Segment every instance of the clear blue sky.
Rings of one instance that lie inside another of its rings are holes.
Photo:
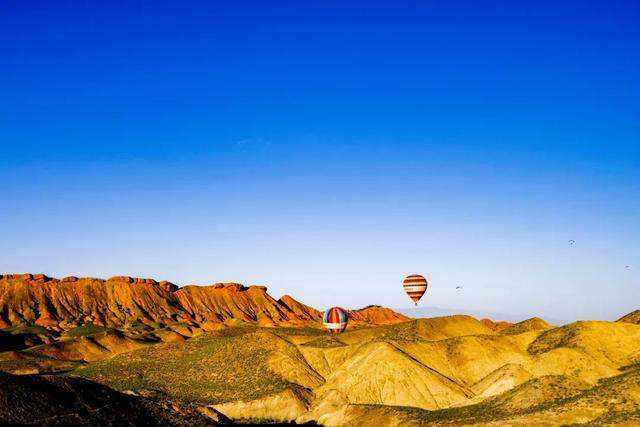
[[[560,318],[615,318],[640,306],[640,4],[635,1],[424,1],[352,2],[323,0],[314,2],[4,1],[0,6],[0,271],[101,276],[124,274],[172,280],[180,284],[231,281],[266,284],[276,298],[286,292],[313,306],[382,304],[398,308],[411,305],[400,286],[404,274],[424,273],[432,283],[423,305],[512,313],[532,313]]]

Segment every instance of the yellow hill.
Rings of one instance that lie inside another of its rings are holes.
[[[637,324],[640,324],[640,310],[636,310],[632,312],[631,312],[617,320],[619,322],[625,322]]]
[[[516,323],[505,328],[500,331],[502,334],[509,335],[520,334],[525,332],[534,331],[542,331],[552,328],[547,322],[540,318],[535,317],[535,318],[528,319],[518,323]]]
[[[444,420],[472,420],[482,422],[518,416],[557,397],[568,398],[598,385],[598,380],[619,376],[622,368],[639,361],[640,325],[621,322],[578,322],[558,328],[550,327],[538,319],[522,322],[507,332],[497,333],[469,316],[450,316],[431,319],[418,319],[394,325],[355,329],[335,337],[317,329],[238,327],[203,333],[187,340],[148,346],[93,363],[73,372],[122,390],[160,390],[174,398],[202,403],[245,420],[268,418],[280,421],[315,421],[328,425],[359,425],[355,414],[370,421],[370,410],[392,422],[440,423]]]

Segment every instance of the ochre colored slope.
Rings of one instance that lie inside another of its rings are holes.
[[[439,318],[414,320],[399,324],[349,330],[336,337],[313,328],[263,328],[250,325],[206,333],[182,342],[149,346],[94,363],[72,372],[123,390],[153,389],[162,391],[174,398],[206,404],[243,420],[272,418],[282,421],[314,421],[324,425],[364,425],[379,416],[381,424],[397,422],[420,425],[442,425],[445,419],[454,424],[471,424],[521,418],[530,424],[540,424],[551,412],[538,412],[558,399],[571,399],[590,389],[600,387],[607,378],[615,378],[639,361],[640,325],[621,322],[578,322],[558,328],[540,329],[524,327],[525,332],[505,334],[495,332],[469,316],[451,316]],[[567,400],[565,422],[585,421],[606,415],[602,406],[596,411],[586,412],[586,406],[570,410]],[[626,376],[617,380],[618,387],[632,384],[636,377]],[[630,403],[619,407],[632,410],[635,400],[627,397]],[[635,393],[635,385],[628,390],[622,393]],[[594,399],[599,398],[593,393],[585,396]]]
[[[617,320],[617,322],[625,322],[629,323],[640,324],[640,310],[636,310],[632,312],[631,312]]]
[[[627,365],[636,362],[631,356],[640,349],[640,326],[621,322],[579,321],[543,332],[528,348],[528,352],[538,357],[542,355],[565,349],[578,352],[588,357],[599,364],[607,366],[616,367]]]
[[[540,318],[531,318],[511,325],[499,331],[503,334],[513,335],[522,333],[530,331],[543,331],[552,328],[547,322]]]
[[[50,344],[44,344],[32,347],[27,350],[23,351],[24,355],[43,358],[44,357],[58,360],[73,361],[95,361],[104,359],[120,353],[134,350],[143,347],[145,343],[131,338],[116,330],[109,331],[89,336],[78,337],[62,339]]]
[[[343,397],[345,403],[354,403],[402,405],[412,402],[412,406],[433,409],[448,407],[471,396],[467,390],[454,381],[409,356],[392,343],[376,342],[364,345],[326,379],[326,383],[316,391],[320,399],[337,394]]]

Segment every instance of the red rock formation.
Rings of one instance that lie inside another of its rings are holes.
[[[323,312],[317,310],[311,307],[299,302],[288,295],[285,295],[279,299],[278,303],[285,306],[290,310],[297,316],[303,319],[321,321]]]
[[[350,320],[350,324],[355,326],[360,325],[370,325],[391,324],[404,322],[410,320],[410,318],[394,311],[388,308],[376,305],[371,305],[361,309],[348,311],[348,315]]]
[[[496,332],[504,329],[512,325],[512,323],[505,321],[498,321],[496,322],[492,320],[487,318],[484,318],[479,321],[490,329]]]
[[[289,306],[272,298],[267,292],[267,288],[263,286],[252,286],[246,287],[236,283],[219,283],[209,286],[186,286],[174,292],[183,310],[197,322],[212,322],[225,323],[233,319],[257,324],[263,326],[288,325],[294,326],[298,325],[313,324],[319,322],[319,317],[304,311],[296,311]],[[305,305],[296,302],[295,309]]]
[[[236,283],[217,283],[210,286],[186,286],[181,288],[170,282],[119,276],[108,279],[66,277],[61,280],[50,278],[44,275],[19,274],[1,276],[0,281],[0,328],[21,324],[36,325],[55,330],[64,330],[85,324],[113,327],[121,327],[138,323],[151,324],[176,324],[199,325],[204,329],[214,329],[240,321],[265,326],[320,326],[322,312],[301,303],[286,294],[279,301],[271,297],[264,286],[246,286]],[[377,306],[370,306],[363,309],[348,312],[353,325],[371,325],[402,322],[410,319],[389,309]]]
[[[11,325],[20,324],[36,324],[47,327],[58,326],[64,330],[77,325],[89,323],[106,326],[121,326],[128,323],[139,322],[163,322],[161,323],[192,320],[178,309],[178,302],[173,293],[167,291],[156,285],[145,283],[133,284],[128,280],[117,278],[107,280],[88,278],[76,279],[75,281],[51,279],[47,281],[38,281],[26,279],[26,275],[9,275],[0,280],[0,322]]]
[[[174,292],[180,288],[176,285],[170,282],[166,281],[160,281],[158,285],[160,288],[167,292]]]

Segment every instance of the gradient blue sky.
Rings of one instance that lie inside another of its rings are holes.
[[[276,298],[286,292],[315,307],[378,305],[410,307],[400,283],[406,273],[424,273],[432,283],[423,305],[560,318],[615,318],[640,306],[640,5],[634,1],[443,1],[323,2],[3,1],[0,10],[0,271],[101,276],[123,274],[172,280],[180,284],[225,281],[266,284]]]

